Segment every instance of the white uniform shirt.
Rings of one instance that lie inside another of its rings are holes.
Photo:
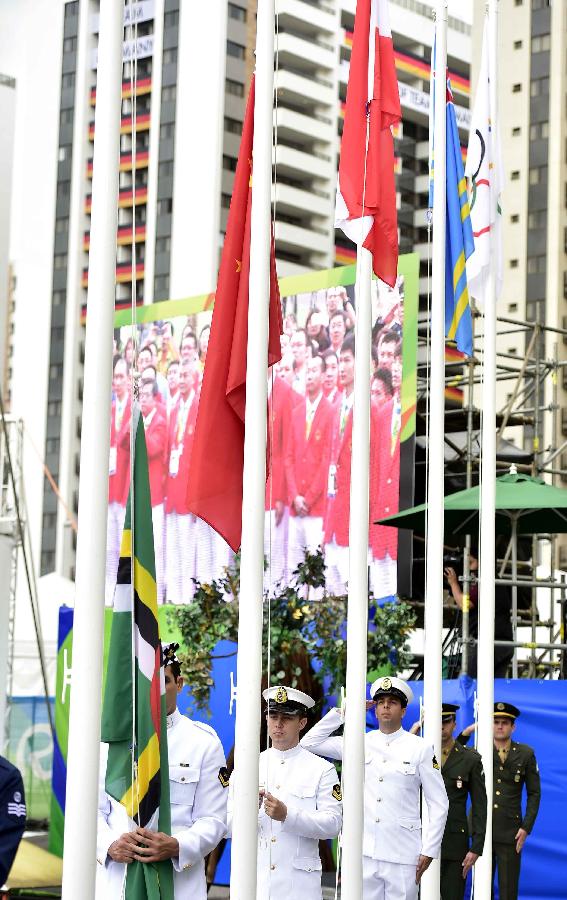
[[[258,816],[258,849],[257,900],[321,900],[321,863],[317,841],[337,837],[342,824],[342,806],[338,799],[339,781],[335,766],[298,746],[286,751],[279,751],[274,748],[261,753],[259,764],[259,788],[266,790],[286,805],[287,815],[284,822],[273,820],[266,813],[262,803]],[[229,802],[229,830],[232,822],[231,808],[232,787]],[[238,776],[236,771],[231,778],[231,785]]]
[[[228,790],[222,786],[219,771],[225,764],[225,756],[216,732],[206,724],[192,721],[176,710],[167,720],[172,834],[179,842],[179,857],[173,859],[175,900],[206,900],[206,883],[203,858],[214,849],[226,833],[226,809]],[[121,898],[127,865],[112,860],[107,854],[109,846],[124,833],[133,830],[135,826],[124,807],[104,792],[107,751],[107,745],[103,745],[101,762],[97,842],[97,900],[117,900]],[[157,830],[157,824],[151,828]]]
[[[378,860],[409,865],[417,864],[420,854],[434,858],[439,857],[448,809],[448,801],[442,775],[432,749],[423,739],[401,729],[389,735],[376,730],[366,734],[365,749],[364,825],[363,855]],[[336,759],[342,759],[342,737],[330,737],[343,722],[339,709],[332,709],[301,741],[302,746],[318,754]],[[420,787],[428,809],[428,825],[422,830],[420,812]]]

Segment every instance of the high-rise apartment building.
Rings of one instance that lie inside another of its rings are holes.
[[[129,0],[125,4],[122,123],[115,302],[120,307],[207,292],[213,289],[229,206],[255,44],[255,0],[232,0],[211,6],[199,20],[197,41],[192,6],[179,0]],[[70,522],[77,509],[81,404],[83,335],[81,321],[88,283],[89,214],[96,96],[98,1],[90,0],[86,22],[80,21],[78,0],[63,2],[57,135],[56,204],[53,219],[45,223],[46,240],[52,239],[51,311],[44,445],[44,460],[71,512],[67,514],[45,479],[41,515],[41,572],[74,573],[74,532]],[[279,0],[276,63],[274,186],[276,252],[280,276],[352,262],[355,249],[334,228],[334,199],[356,0]],[[419,251],[423,264],[420,292],[426,293],[427,235],[429,73],[433,28],[431,4],[414,0],[390,0],[390,10],[403,115],[395,143],[400,241],[401,252]],[[457,13],[449,17],[449,60],[462,143],[467,146],[471,25]]]

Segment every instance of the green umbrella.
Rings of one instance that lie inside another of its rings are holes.
[[[548,533],[567,533],[567,490],[549,485],[541,480],[515,472],[513,466],[510,473],[496,478],[496,533],[502,535]],[[444,504],[445,511],[444,520],[445,534],[475,534],[479,529],[480,486],[476,486],[446,496]],[[413,530],[425,533],[427,504],[422,504],[379,520],[378,524]]]

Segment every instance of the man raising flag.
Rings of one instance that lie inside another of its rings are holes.
[[[401,113],[387,0],[358,0],[357,4],[338,178],[335,223],[353,242],[369,250],[373,257],[373,270],[377,277],[393,287],[397,276],[398,242],[392,127],[400,121]]]

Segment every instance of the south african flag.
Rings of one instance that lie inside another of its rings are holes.
[[[152,521],[147,452],[142,415],[138,415],[135,431],[133,475],[123,532],[114,604],[102,722],[102,740],[109,744],[105,786],[107,793],[125,807],[128,814],[136,825],[167,833],[171,831],[164,677],[158,619]],[[124,900],[173,900],[173,870],[171,860],[154,864],[134,862],[127,866]]]

